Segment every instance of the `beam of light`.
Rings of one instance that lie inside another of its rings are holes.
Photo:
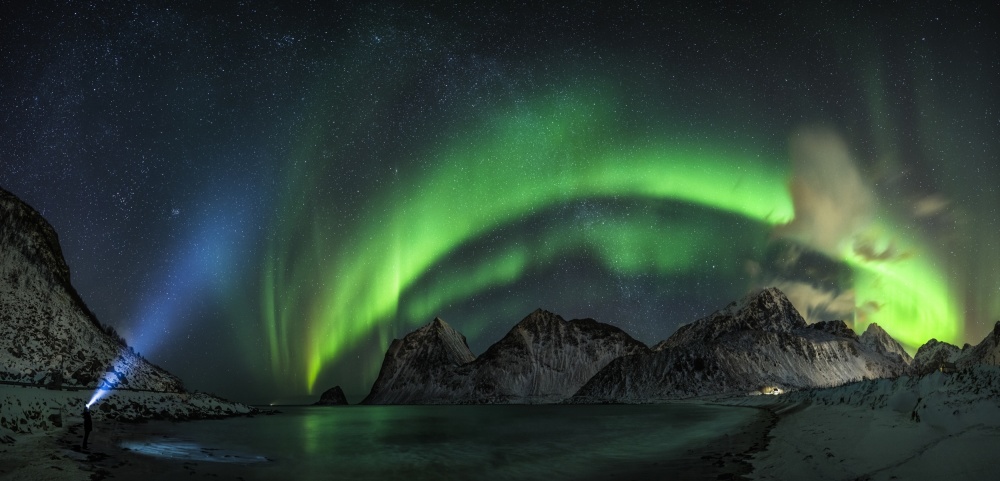
[[[136,356],[133,352],[127,349],[122,349],[118,356],[114,360],[105,372],[97,386],[97,388],[85,406],[89,408],[111,393],[119,384],[126,375],[130,369],[130,360],[134,363]]]
[[[157,353],[169,343],[179,320],[204,298],[226,288],[230,282],[229,276],[247,239],[242,227],[246,203],[237,195],[221,196],[225,200],[212,206],[194,222],[195,227],[176,250],[176,262],[172,263],[152,285],[153,291],[143,298],[147,300],[137,308],[134,318],[138,320],[126,337],[131,340],[132,349],[123,348],[104,375],[87,406],[93,405],[116,389],[138,360],[137,352],[148,356]]]
[[[264,299],[280,299],[285,307],[264,314],[271,345],[285,352],[271,352],[272,359],[282,359],[294,339],[310,339],[306,346],[297,346],[306,367],[306,385],[310,392],[322,365],[387,319],[397,316],[400,296],[431,266],[471,239],[540,210],[580,199],[626,197],[667,200],[706,206],[768,224],[779,224],[791,220],[792,204],[784,186],[787,175],[780,162],[766,162],[746,154],[649,142],[626,148],[609,139],[605,127],[613,124],[613,115],[604,102],[584,101],[582,96],[562,95],[540,101],[534,108],[510,111],[460,141],[430,154],[435,166],[416,180],[386,194],[361,215],[367,221],[348,235],[342,249],[326,258],[291,258],[327,272],[312,281],[320,289],[298,289],[299,280],[288,279],[300,269],[286,264],[283,270],[267,270],[279,264],[281,254],[291,251],[307,254],[294,246],[276,246],[267,257],[263,286],[276,286],[274,279],[283,275],[294,287],[263,293]],[[288,335],[289,328],[304,330],[302,337]],[[607,255],[607,250],[595,249],[597,255]],[[305,326],[289,326],[304,321]]]
[[[111,391],[108,389],[98,388],[93,394],[92,396],[86,404],[86,407],[89,408],[95,404],[109,393]]]

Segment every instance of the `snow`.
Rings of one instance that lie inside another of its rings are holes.
[[[895,341],[879,328],[871,328],[860,338],[841,321],[832,321],[808,326],[780,290],[771,288],[759,291],[707,317],[681,327],[666,341],[657,345],[654,351],[615,359],[590,379],[575,395],[572,402],[624,402],[641,403],[721,394],[744,393],[771,385],[794,388],[840,385],[853,380],[894,377],[907,372],[909,357]]]
[[[211,418],[250,414],[256,411],[249,406],[220,399],[204,393],[170,393],[146,391],[128,391],[114,390],[90,409],[95,422],[111,419],[130,422],[152,419],[171,419],[178,420]],[[0,385],[0,427],[4,434],[26,434],[43,432],[64,427],[66,423],[75,420],[81,423],[83,407],[93,393],[88,390],[63,391],[11,385]]]
[[[909,415],[888,410],[867,411],[849,406],[811,406],[784,417],[770,433],[772,437],[767,450],[757,455],[753,462],[755,470],[751,479],[769,480],[774,479],[903,479],[912,480],[967,479],[996,479],[991,457],[1000,443],[1000,424],[995,414],[970,424],[968,419],[944,426],[909,421]]]
[[[91,409],[95,427],[91,440],[94,445],[89,453],[78,449],[82,434],[83,407],[92,394],[89,390],[68,391],[0,384],[0,477],[16,473],[16,479],[35,480],[89,479],[90,473],[80,469],[88,469],[91,456],[107,456],[95,451],[107,449],[115,430],[120,428],[121,422],[133,422],[149,419],[182,420],[216,418],[253,414],[256,410],[245,405],[226,401],[204,393],[170,393],[127,391],[113,391]]]
[[[780,420],[771,433],[768,448],[755,456],[753,479],[859,479],[882,480],[896,479],[919,480],[952,479],[975,480],[996,479],[995,452],[1000,443],[1000,368],[993,366],[976,366],[954,374],[932,373],[926,376],[864,381],[834,388],[800,391],[778,396],[755,396],[732,400],[733,404],[762,406],[778,412]]]
[[[130,349],[104,333],[70,283],[70,272],[62,256],[56,233],[38,213],[0,188],[0,310],[0,381],[8,381],[69,387],[93,387],[103,378],[108,367],[114,365],[122,387],[163,391],[183,391],[180,380],[146,361]]]

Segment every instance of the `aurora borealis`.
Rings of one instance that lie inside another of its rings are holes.
[[[277,6],[244,2],[223,6],[141,2],[127,7],[54,3],[23,6],[0,20],[1,185],[37,208],[58,230],[76,288],[101,320],[116,327],[145,357],[184,378],[188,386],[254,402],[303,399],[339,383],[354,402],[367,392],[389,343],[439,315],[465,334],[477,354],[536,307],[615,324],[650,345],[757,286],[778,285],[810,321],[845,318],[859,331],[875,321],[912,350],[931,337],[954,343],[977,342],[1000,316],[1000,263],[994,234],[1000,230],[997,151],[996,21],[972,5],[948,4],[885,11],[866,6],[669,7],[653,3],[477,6],[382,4]]]

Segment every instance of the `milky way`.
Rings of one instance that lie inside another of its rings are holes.
[[[535,307],[611,323],[650,345],[760,285],[779,285],[809,320],[844,319],[859,331],[875,321],[912,350],[931,337],[954,343],[977,342],[1000,316],[1000,263],[994,234],[1000,230],[997,153],[996,20],[974,6],[928,6],[890,11],[848,7],[667,8],[657,4],[463,7],[358,4],[350,7],[193,6],[138,3],[127,6],[30,4],[0,19],[0,112],[0,184],[40,210],[58,231],[78,291],[102,322],[113,325],[146,357],[181,376],[191,387],[253,402],[301,399],[339,383],[354,402],[367,392],[390,341],[439,316],[467,335],[472,351],[481,352]]]

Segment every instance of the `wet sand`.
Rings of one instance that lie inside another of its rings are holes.
[[[668,462],[656,463],[646,466],[621,467],[586,479],[595,481],[602,480],[648,480],[671,479],[698,480],[725,480],[748,479],[754,468],[751,462],[755,455],[767,448],[770,432],[778,423],[778,416],[769,410],[750,408],[758,411],[751,423],[744,426],[743,431],[724,434],[713,443],[700,449],[688,449],[680,458]]]

